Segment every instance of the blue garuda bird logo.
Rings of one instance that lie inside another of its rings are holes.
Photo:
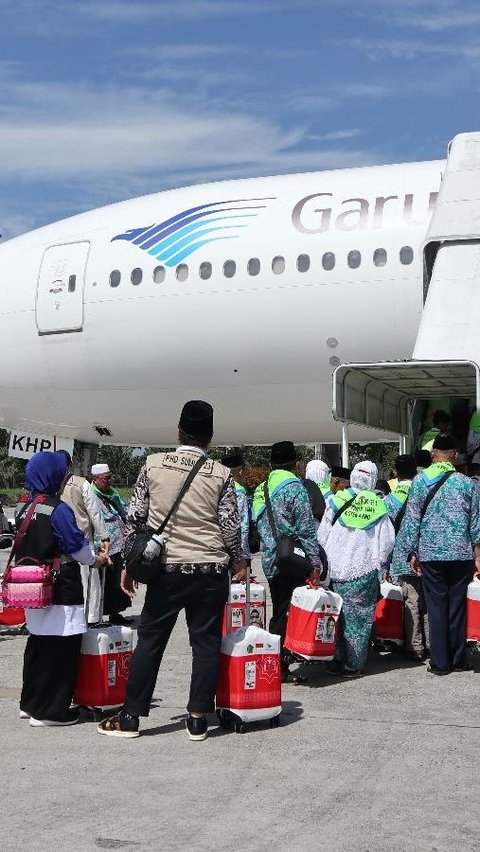
[[[257,217],[260,211],[268,206],[265,202],[273,201],[275,198],[260,198],[256,199],[236,199],[209,203],[190,208],[160,223],[129,230],[112,238],[112,242],[118,240],[126,240],[146,251],[166,266],[172,267],[177,265],[194,252],[210,242],[238,238],[240,229],[248,227],[250,220]]]

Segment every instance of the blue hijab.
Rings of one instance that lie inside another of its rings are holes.
[[[52,497],[57,495],[63,480],[68,470],[68,462],[67,455],[62,452],[37,452],[27,463],[25,474],[25,485],[31,498],[38,494],[46,494]]]

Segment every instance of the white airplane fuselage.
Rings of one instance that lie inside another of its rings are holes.
[[[338,442],[341,429],[331,416],[331,377],[335,364],[348,361],[371,361],[411,357],[423,307],[421,249],[441,177],[443,161],[438,161],[212,183],[158,193],[87,212],[13,239],[0,246],[0,270],[3,294],[0,304],[1,377],[0,425],[29,432],[55,434],[90,442],[148,445],[173,444],[180,408],[189,397],[209,400],[215,408],[215,442],[219,444],[267,443],[278,440]],[[379,434],[352,428],[352,440],[379,438]],[[97,427],[109,430],[101,437]]]

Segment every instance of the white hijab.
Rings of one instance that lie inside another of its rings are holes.
[[[378,470],[376,465],[370,461],[367,460],[356,464],[352,471],[350,479],[350,483],[353,488],[358,491],[367,490],[374,490],[378,476]]]
[[[312,460],[307,463],[305,475],[307,480],[311,480],[316,483],[328,485],[330,481],[330,470],[327,464],[320,460]]]

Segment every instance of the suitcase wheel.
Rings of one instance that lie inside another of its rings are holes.
[[[245,723],[241,722],[239,723],[235,723],[234,728],[235,732],[238,733],[243,734],[245,733],[247,729]]]
[[[280,720],[280,716],[278,715],[272,718],[271,717],[269,724],[271,729],[272,728],[278,728],[279,726]]]
[[[231,730],[233,726],[231,715],[228,711],[224,710],[217,710],[217,714],[219,722],[220,727],[224,730]]]

